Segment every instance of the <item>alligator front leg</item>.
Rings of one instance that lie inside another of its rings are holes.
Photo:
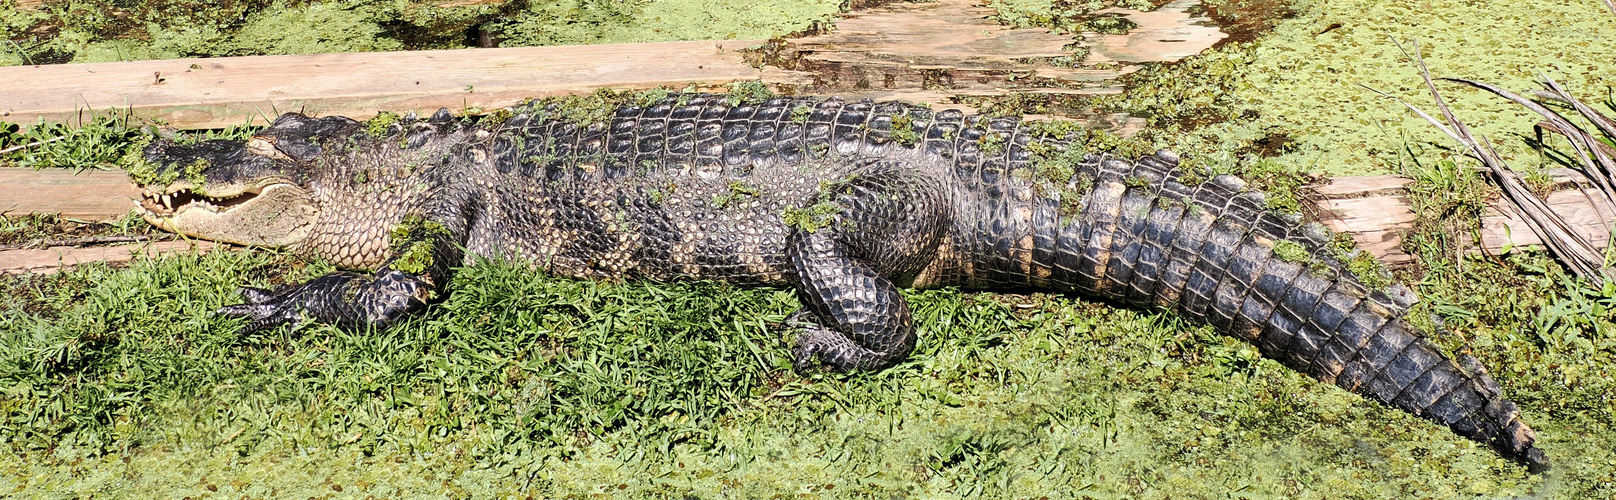
[[[389,233],[391,253],[374,276],[348,272],[334,272],[301,284],[281,287],[273,291],[249,287],[240,288],[240,293],[247,302],[218,309],[218,314],[251,319],[237,334],[248,334],[282,325],[296,326],[310,320],[350,329],[369,327],[384,328],[413,312],[423,309],[427,302],[441,294],[450,280],[453,264],[461,262],[463,253],[461,240],[453,228],[461,224],[445,225],[418,214],[410,214]]]
[[[787,240],[787,255],[797,275],[796,292],[808,314],[794,351],[794,366],[802,372],[817,359],[838,370],[881,369],[901,361],[915,347],[916,339],[911,313],[893,280],[911,277],[931,261],[952,218],[938,185],[923,177],[889,170],[858,174],[823,187],[815,205],[804,210],[805,217],[789,217],[793,229]]]

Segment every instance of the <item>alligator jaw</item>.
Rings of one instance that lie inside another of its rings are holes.
[[[261,186],[230,189],[221,194],[211,188],[208,195],[201,194],[188,183],[181,181],[159,189],[144,187],[140,203],[145,221],[160,229],[202,239],[245,245],[277,247],[293,245],[301,241],[318,216],[318,211],[306,190],[293,184],[278,182],[268,182]]]
[[[282,184],[271,184],[259,187],[239,189],[222,195],[210,196],[199,193],[190,183],[181,181],[160,189],[148,187],[142,188],[142,197],[139,204],[148,214],[147,219],[164,219],[173,217],[190,210],[203,210],[217,214],[251,202],[265,191]]]

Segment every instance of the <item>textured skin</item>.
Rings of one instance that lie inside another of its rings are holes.
[[[758,105],[729,106],[723,96],[683,95],[644,107],[622,107],[608,123],[581,125],[553,118],[558,108],[518,107],[506,120],[462,121],[441,112],[426,120],[405,119],[376,135],[352,120],[285,115],[246,147],[268,152],[241,169],[280,168],[282,178],[310,189],[322,208],[319,223],[296,249],[353,268],[378,268],[376,276],[342,272],[276,291],[245,289],[246,303],[221,312],[251,318],[247,331],[310,319],[347,326],[384,326],[423,306],[446,285],[451,268],[474,255],[529,261],[553,274],[584,278],[709,279],[792,286],[805,307],[790,323],[803,327],[794,354],[800,368],[818,361],[839,369],[881,369],[902,360],[916,344],[914,325],[899,286],[1055,290],[1095,296],[1135,306],[1167,308],[1253,343],[1266,355],[1302,372],[1441,424],[1540,470],[1548,465],[1516,408],[1472,357],[1449,358],[1401,319],[1412,299],[1406,288],[1370,291],[1326,251],[1327,231],[1266,210],[1263,196],[1226,175],[1192,187],[1179,182],[1178,159],[1166,150],[1131,162],[1100,153],[1085,156],[1069,179],[1040,175],[1032,144],[1063,150],[1064,140],[1038,138],[1012,118],[986,119],[892,103],[782,98]],[[227,148],[157,144],[147,151],[152,162],[182,164]],[[1313,255],[1308,262],[1290,262],[1274,254],[1283,239]],[[428,244],[431,262],[401,265],[400,249]],[[440,224],[441,232],[399,230],[406,213]],[[206,175],[231,176],[232,165],[215,163]]]

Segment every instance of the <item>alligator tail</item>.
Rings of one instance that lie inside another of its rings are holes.
[[[1321,380],[1444,425],[1538,471],[1549,467],[1545,454],[1533,445],[1536,436],[1495,382],[1471,355],[1450,358],[1402,319],[1414,296],[1401,284],[1373,290],[1345,268],[1330,249],[1330,233],[1321,226],[1267,209],[1265,197],[1232,176],[1219,176],[1193,187],[1179,182],[1176,156],[1165,150],[1132,163],[1104,155],[1086,158],[1078,176],[1090,176],[1093,184],[1080,204],[1080,213],[1063,215],[1055,202],[1035,208],[1030,229],[1034,240],[1024,273],[1029,285],[1087,293],[1138,306],[1171,309],[1256,345],[1267,356]]]

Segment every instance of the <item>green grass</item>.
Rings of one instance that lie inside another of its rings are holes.
[[[1369,85],[1422,103],[1416,74],[1388,40],[1419,38],[1434,72],[1527,87],[1535,70],[1565,71],[1574,90],[1596,97],[1608,80],[1609,45],[1587,41],[1607,15],[1595,1],[1525,4],[1435,0],[1418,9],[1394,2],[1297,2],[1298,14],[1258,44],[1232,45],[1176,65],[1154,65],[1138,73],[1131,92],[1096,103],[1151,118],[1154,129],[1136,139],[1090,136],[1095,145],[1140,152],[1168,144],[1213,171],[1246,173],[1257,185],[1287,191],[1308,173],[1407,172],[1423,220],[1408,241],[1423,256],[1419,273],[1402,275],[1424,298],[1410,320],[1450,331],[1434,338],[1449,349],[1477,354],[1521,408],[1557,468],[1537,478],[1444,429],[1295,374],[1248,346],[1165,314],[1128,311],[1062,296],[909,292],[923,340],[908,362],[876,374],[798,376],[788,370],[789,337],[773,325],[797,307],[790,292],[710,284],[599,283],[551,279],[493,263],[462,270],[449,297],[426,315],[384,332],[342,332],[322,325],[243,338],[209,311],[234,302],[233,287],[297,282],[330,270],[268,251],[236,251],[82,267],[56,275],[0,278],[0,494],[40,497],[365,497],[439,496],[916,498],[974,496],[993,498],[1171,498],[1616,497],[1616,290],[1579,285],[1543,255],[1456,261],[1453,235],[1474,223],[1477,183],[1423,123],[1357,85]],[[108,130],[35,135],[22,145],[62,135],[66,154],[30,149],[2,160],[41,166],[102,166],[140,138]],[[1507,105],[1472,95],[1455,106],[1520,162],[1536,157],[1517,138],[1531,123]],[[1294,198],[1276,197],[1274,209],[1289,210]],[[1533,22],[1548,16],[1582,29]],[[1032,98],[994,112],[1039,105]]]
[[[828,498],[955,495],[992,497],[1170,496],[1275,495],[1309,498],[1450,497],[1535,493],[1566,497],[1611,495],[1611,373],[1610,294],[1567,289],[1543,259],[1480,265],[1494,275],[1427,285],[1428,300],[1443,311],[1462,309],[1475,321],[1456,325],[1523,407],[1558,466],[1549,476],[1529,477],[1490,451],[1426,422],[1313,381],[1258,356],[1256,349],[1165,315],[1126,311],[1059,296],[909,292],[923,341],[909,361],[880,373],[799,376],[790,372],[788,340],[774,325],[797,306],[789,291],[713,284],[604,283],[546,278],[500,264],[472,265],[456,277],[453,294],[422,317],[384,332],[342,332],[323,325],[239,339],[211,310],[236,301],[234,286],[297,282],[330,269],[265,251],[224,251],[135,262],[123,270],[90,264],[55,276],[0,277],[6,301],[0,311],[0,443],[0,490],[35,494],[188,496],[216,489],[226,496],[494,495],[499,494],[738,497],[809,494]],[[1533,337],[1533,323],[1581,302],[1600,306],[1584,324],[1557,322]]]

